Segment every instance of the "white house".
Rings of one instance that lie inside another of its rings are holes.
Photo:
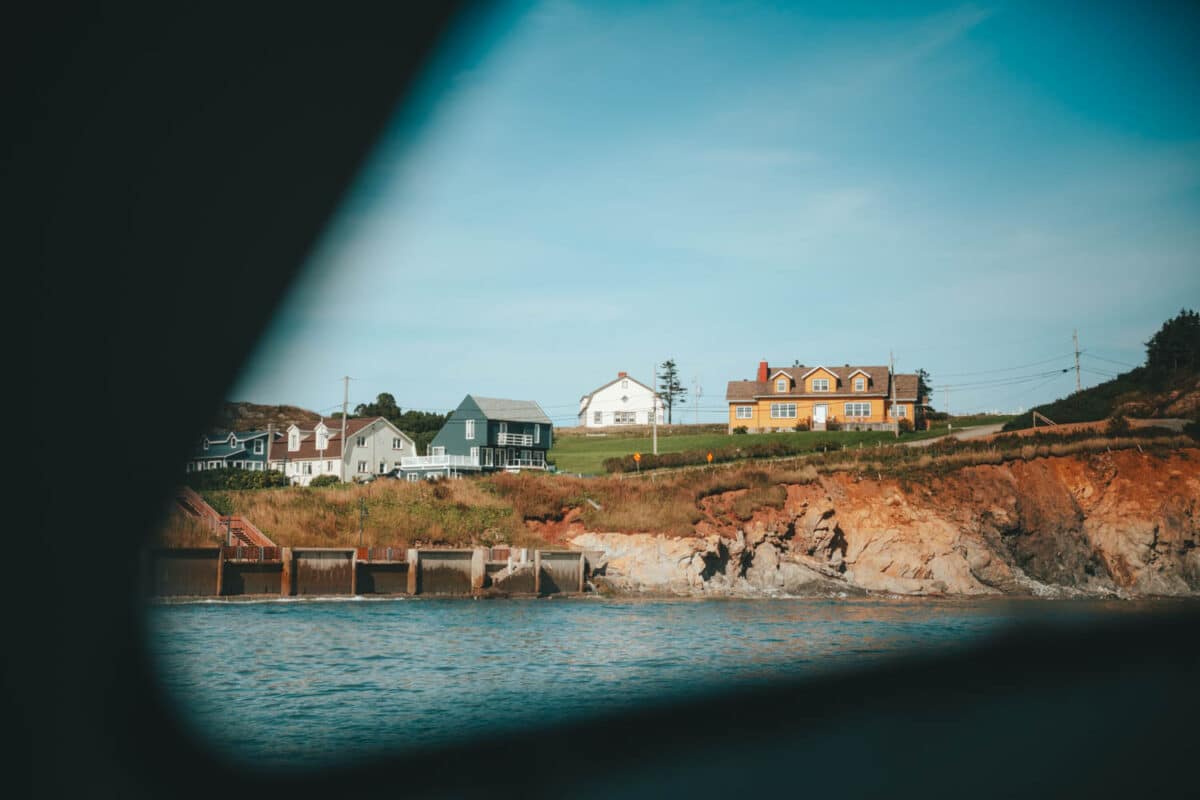
[[[664,417],[664,405],[662,400],[652,388],[628,376],[627,372],[619,372],[616,379],[581,397],[578,420],[581,427],[596,428],[633,425],[649,425],[652,421],[650,414],[653,408],[658,424],[662,424]]]
[[[416,455],[415,442],[384,417],[347,419],[346,436],[350,446],[342,448],[342,420],[333,418],[320,421],[312,430],[304,430],[293,424],[285,432],[276,433],[270,447],[269,468],[283,472],[295,484],[306,486],[318,475],[335,475],[342,481],[360,480],[366,477],[382,474],[400,466],[402,458]]]

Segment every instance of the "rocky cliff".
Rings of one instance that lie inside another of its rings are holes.
[[[576,546],[604,552],[595,581],[602,590],[698,595],[829,594],[876,592],[900,594],[1034,594],[1047,596],[1102,595],[1200,595],[1200,449],[1181,449],[1166,455],[1142,453],[1135,449],[1086,456],[1042,458],[966,468],[917,483],[857,478],[847,473],[826,475],[808,484],[786,485],[782,502],[748,511],[736,502],[747,490],[727,492],[700,500],[703,519],[696,523],[694,537],[580,531],[569,539]]]

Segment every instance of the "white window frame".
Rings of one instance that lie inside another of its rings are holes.
[[[403,439],[399,437],[393,437],[393,443],[392,448],[395,450],[403,450]]]
[[[857,393],[865,390],[865,379],[861,377],[856,377],[854,380],[854,389]]]
[[[534,424],[533,442],[536,444],[540,444],[540,424]]]
[[[264,443],[262,439],[255,439],[253,447],[253,454],[260,455],[264,453]]]
[[[420,475],[416,472],[411,472],[406,475],[406,480],[409,482],[418,482],[420,479]]]
[[[813,378],[811,382],[812,390],[814,392],[826,392],[830,391],[830,382],[828,378]]]
[[[365,474],[369,472],[369,465],[367,461],[358,461],[358,467],[357,472],[360,474]]]
[[[797,415],[797,403],[771,403],[770,413],[771,419],[795,419]]]
[[[314,462],[308,461],[304,461],[300,466],[301,474],[306,475],[312,475],[313,471],[312,467]]]
[[[482,450],[483,456],[481,464],[483,466],[493,466],[493,451],[491,447],[487,447]]]
[[[500,422],[499,425],[498,432],[501,437],[506,436],[508,427],[507,422]]]
[[[744,405],[735,406],[735,419],[752,419],[753,417],[754,406]]]
[[[603,411],[593,411],[593,424],[597,425],[601,425],[603,422]]]
[[[361,435],[356,437],[356,446],[361,447],[366,447],[366,437]]]
[[[476,463],[480,463],[480,449],[477,445],[470,448],[470,456],[472,460]]]
[[[636,412],[630,411],[617,411],[613,413],[613,419],[614,425],[627,425],[636,424]]]
[[[787,388],[787,380],[784,378],[780,378],[776,380],[776,391],[779,393],[786,392]]]
[[[435,446],[430,448],[430,455],[437,456],[441,456],[445,455],[445,446]]]
[[[889,411],[889,415],[893,418],[899,419],[907,417],[907,407],[903,405],[897,404],[890,407]]]
[[[207,451],[209,448],[209,442],[206,438],[202,440],[202,447],[203,451]]]
[[[847,418],[862,418],[871,416],[871,402],[848,402],[844,404],[844,416]]]
[[[207,468],[211,470],[212,469],[216,469],[220,468],[221,464],[220,462],[215,460],[207,461]]]
[[[474,440],[475,436],[475,419],[467,419],[465,422],[465,440]]]

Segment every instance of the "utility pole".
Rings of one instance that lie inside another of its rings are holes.
[[[651,386],[653,391],[651,415],[652,421],[652,454],[657,455],[657,416],[659,405],[659,398],[657,386],[657,365],[652,366],[652,377]]]
[[[1076,391],[1081,392],[1080,363],[1079,358],[1080,354],[1077,334],[1077,330],[1073,331],[1074,354],[1076,378]]]
[[[952,423],[950,420],[950,392],[949,388],[942,388],[946,398],[945,404],[948,426],[948,432],[952,431]]]
[[[342,421],[341,438],[342,442],[341,465],[339,479],[344,482],[346,481],[346,467],[348,451],[348,445],[346,436],[347,431],[348,390],[350,378],[349,376],[343,376],[344,388],[344,396],[342,414]]]
[[[899,438],[899,418],[896,411],[896,394],[894,362],[894,353],[889,350],[889,362],[891,393],[891,415],[894,421],[896,438]]]
[[[365,498],[361,497],[359,499],[359,519],[360,525],[358,546],[361,547],[363,543],[364,531],[364,525],[365,519],[369,514],[368,510],[365,503]]]

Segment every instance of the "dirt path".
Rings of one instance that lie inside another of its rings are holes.
[[[989,424],[960,429],[946,435],[934,438],[905,442],[905,446],[912,447],[926,447],[934,443],[951,437],[960,440],[967,440],[985,437],[999,432],[1003,426],[1002,424]]]

